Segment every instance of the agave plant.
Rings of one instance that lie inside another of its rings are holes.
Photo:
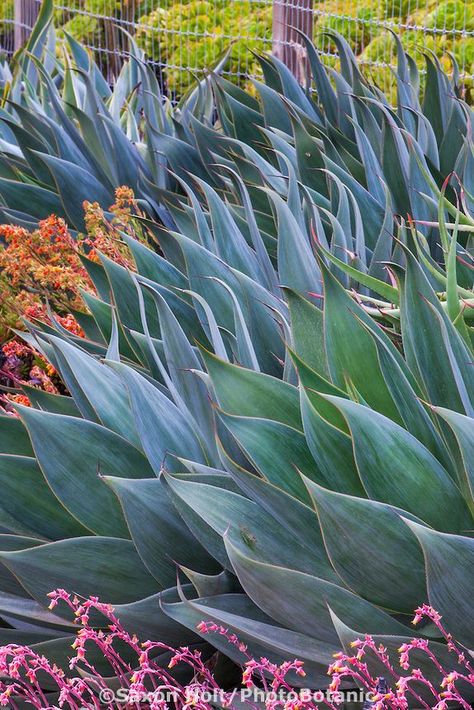
[[[113,603],[126,629],[171,643],[212,643],[239,662],[240,651],[219,637],[199,636],[198,623],[204,618],[235,632],[253,653],[277,660],[295,656],[303,660],[309,677],[293,682],[320,686],[333,652],[365,631],[393,650],[410,639],[411,609],[429,599],[461,642],[472,650],[474,641],[469,619],[474,568],[472,470],[474,381],[471,327],[472,292],[458,284],[457,271],[471,269],[467,250],[457,261],[458,242],[470,233],[445,223],[443,201],[436,229],[446,248],[445,261],[435,265],[417,228],[399,230],[398,263],[390,264],[391,284],[335,259],[320,240],[311,247],[287,203],[268,186],[281,226],[276,257],[247,213],[254,242],[248,242],[229,209],[205,183],[200,183],[209,203],[206,213],[188,186],[189,201],[180,203],[188,225],[180,231],[157,228],[162,255],[124,234],[137,268],[132,272],[103,256],[101,266],[85,260],[98,295],[84,295],[90,313],[81,318],[86,337],[81,339],[60,328],[33,323],[26,337],[59,371],[72,397],[63,397],[25,388],[33,407],[18,407],[19,418],[3,416],[0,421],[2,499],[0,505],[0,614],[9,627],[0,631],[1,640],[18,639],[61,660],[68,655],[72,628],[59,613],[48,611],[46,593],[59,586]],[[441,655],[446,652],[433,627],[423,629]],[[360,289],[356,296],[341,283],[347,274]],[[433,290],[431,279],[444,280],[444,289]]]
[[[144,55],[132,38],[128,38],[130,59],[124,65],[113,86],[109,86],[87,50],[66,33],[63,43],[57,41],[53,24],[54,2],[47,0],[42,5],[38,20],[25,48],[15,55],[10,66],[3,61],[0,70],[0,89],[2,105],[0,113],[0,190],[3,220],[31,226],[52,212],[66,219],[74,230],[84,230],[82,202],[94,199],[107,209],[113,201],[114,189],[126,183],[140,195],[148,213],[166,222],[166,212],[161,205],[160,190],[172,187],[161,153],[161,144],[166,136],[171,142],[179,131],[175,121],[179,115],[162,95],[157,77],[144,61]],[[198,88],[183,99],[179,111],[186,111],[195,104]],[[213,68],[219,71],[222,60]],[[140,118],[145,113],[146,123]]]
[[[63,397],[25,388],[33,407],[18,407],[19,419],[1,416],[0,614],[8,626],[0,634],[64,658],[71,642],[70,624],[46,609],[45,594],[58,586],[113,603],[125,628],[171,643],[205,644],[196,627],[203,618],[225,626],[244,640],[253,655],[304,660],[310,686],[320,686],[333,652],[362,632],[369,632],[393,650],[410,636],[411,609],[427,600],[442,613],[453,634],[470,650],[474,645],[469,619],[474,557],[471,447],[474,388],[472,361],[472,150],[469,108],[456,97],[456,88],[428,57],[428,89],[421,108],[413,63],[399,50],[399,106],[396,112],[361,75],[349,50],[340,42],[342,74],[327,73],[308,44],[317,96],[308,95],[277,60],[262,59],[267,83],[257,85],[259,101],[215,78],[199,89],[170,134],[153,132],[157,151],[166,156],[172,193],[146,177],[132,183],[145,211],[153,194],[162,221],[139,218],[153,248],[124,235],[137,269],[132,272],[104,256],[100,265],[83,258],[98,293],[83,295],[89,313],[79,315],[86,338],[75,337],[56,324],[30,323],[26,339],[58,369],[71,397]],[[214,636],[212,642],[239,662],[239,651]],[[210,85],[220,126],[211,126]],[[423,631],[437,642],[437,631],[428,625]],[[458,208],[455,188],[463,182]],[[67,182],[56,181],[59,195]]]
[[[85,49],[68,36],[66,49],[57,45],[52,24],[52,2],[45,2],[37,25],[25,52],[17,55],[12,67],[12,79],[5,82],[0,120],[1,154],[0,194],[4,204],[4,219],[31,224],[53,212],[67,219],[72,229],[83,230],[82,200],[98,201],[106,210],[113,201],[113,189],[125,183],[134,189],[143,210],[169,228],[183,228],[189,221],[186,210],[171,209],[187,191],[180,181],[189,182],[189,173],[210,185],[228,204],[241,230],[250,235],[240,187],[235,198],[235,181],[240,177],[248,193],[245,203],[252,207],[270,253],[276,248],[278,209],[266,190],[268,185],[287,202],[301,229],[309,236],[313,202],[319,209],[319,235],[324,229],[336,257],[381,278],[380,262],[392,256],[385,249],[387,240],[379,236],[391,231],[392,214],[411,215],[426,222],[437,221],[437,206],[445,179],[454,172],[464,185],[464,204],[460,222],[470,224],[465,210],[472,210],[474,189],[470,107],[463,103],[457,65],[450,79],[433,56],[426,54],[427,78],[421,83],[415,63],[405,52],[396,37],[398,106],[395,110],[381,92],[361,74],[351,49],[337,33],[331,36],[340,53],[340,72],[324,67],[314,46],[304,36],[310,69],[306,88],[301,87],[282,62],[271,56],[260,56],[265,82],[255,82],[255,97],[212,73],[188,94],[174,110],[160,94],[159,82],[130,38],[130,56],[112,90],[105,82]],[[436,230],[422,226],[432,257],[441,258]],[[446,198],[454,215],[453,177],[447,187]],[[306,205],[303,219],[300,207],[302,200]]]

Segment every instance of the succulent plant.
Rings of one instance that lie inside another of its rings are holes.
[[[255,97],[211,74],[186,95],[175,110],[160,93],[159,82],[136,45],[130,40],[131,59],[125,63],[112,92],[85,50],[69,36],[67,59],[63,62],[56,58],[51,3],[46,2],[27,49],[16,57],[12,77],[3,88],[4,108],[0,116],[0,189],[4,219],[31,225],[52,212],[65,217],[73,229],[83,230],[82,200],[98,201],[106,210],[113,201],[113,189],[125,183],[134,190],[145,212],[171,229],[175,223],[164,190],[182,194],[180,181],[191,173],[209,184],[225,197],[230,176],[220,177],[213,168],[213,160],[224,162],[242,177],[270,239],[277,233],[271,205],[261,188],[262,176],[273,174],[271,185],[285,198],[289,179],[293,187],[299,180],[321,209],[331,211],[346,232],[360,233],[360,215],[365,218],[366,252],[355,248],[367,269],[386,216],[393,210],[406,218],[407,213],[432,222],[436,218],[438,198],[445,178],[454,170],[465,186],[468,205],[472,209],[472,153],[469,140],[470,109],[458,100],[462,92],[457,65],[450,80],[433,56],[426,55],[427,75],[423,92],[416,64],[406,56],[399,40],[392,38],[399,58],[397,75],[398,109],[394,110],[378,88],[362,76],[353,52],[340,35],[330,32],[330,38],[340,53],[341,73],[324,67],[314,46],[307,43],[312,92],[305,91],[276,58],[259,57],[265,82],[255,82]],[[343,233],[338,236],[338,258],[349,259]],[[325,211],[320,218],[329,230],[331,219]],[[217,61],[216,72],[225,65],[226,56]],[[446,197],[454,201],[451,188]],[[246,163],[257,162],[257,170]]]
[[[144,61],[144,56],[131,37],[127,36],[130,58],[123,66],[111,89],[89,52],[67,33],[64,41],[58,43],[53,24],[53,2],[47,0],[42,6],[38,21],[26,47],[17,53],[10,65],[2,62],[0,69],[0,89],[2,96],[0,123],[0,194],[3,220],[31,226],[52,212],[65,218],[74,230],[84,230],[82,202],[86,200],[97,201],[107,209],[112,203],[115,188],[126,184],[140,194],[149,214],[166,222],[158,191],[172,186],[159,154],[162,140],[173,141],[178,131],[174,121],[177,117],[170,104],[162,95],[157,77]],[[195,103],[195,93],[191,91],[188,98],[191,106]],[[180,110],[187,111],[188,102],[184,98]],[[147,118],[144,126],[141,117],[144,112]]]
[[[4,417],[0,420],[2,500],[0,506],[0,613],[11,628],[2,630],[2,638],[21,638],[63,658],[68,652],[70,629],[61,617],[46,610],[46,592],[59,585],[85,596],[93,593],[114,604],[126,628],[174,643],[198,643],[196,625],[205,618],[230,628],[252,651],[277,659],[296,655],[306,662],[306,685],[320,685],[332,653],[364,630],[395,649],[409,637],[412,607],[430,599],[465,646],[473,647],[472,630],[468,624],[474,551],[471,537],[474,507],[471,469],[473,381],[471,336],[467,318],[474,302],[455,282],[452,240],[447,274],[449,298],[441,301],[412,251],[402,246],[404,266],[392,266],[397,286],[390,286],[392,298],[373,315],[373,297],[361,292],[355,300],[330,271],[328,252],[319,246],[316,259],[305,250],[318,296],[290,283],[301,245],[297,227],[292,230],[293,251],[281,247],[277,260],[283,289],[268,290],[254,277],[259,270],[256,254],[235,227],[229,246],[247,254],[249,275],[218,256],[226,207],[219,201],[212,232],[201,224],[203,241],[180,232],[163,232],[161,244],[169,260],[127,237],[139,271],[131,272],[104,257],[92,275],[103,298],[86,296],[92,315],[85,319],[86,339],[33,323],[27,339],[54,364],[69,389],[71,398],[26,390],[34,406],[17,406],[20,418]],[[238,648],[229,649],[222,639],[222,650],[239,660]],[[373,286],[385,292],[388,284],[374,280]],[[202,637],[219,647],[220,638]],[[269,281],[275,264],[267,262]],[[176,564],[182,581],[176,588]]]
[[[137,43],[163,74],[169,96],[175,97],[192,87],[196,74],[202,74],[230,42],[234,40],[228,71],[230,80],[248,90],[253,86],[247,74],[260,76],[260,67],[252,52],[260,52],[270,48],[272,33],[272,7],[269,1],[226,0],[203,0],[120,3],[113,0],[71,0],[55,8],[54,17],[60,38],[70,34],[75,40],[94,48],[98,63],[110,75],[116,75],[121,55],[127,51],[127,41],[113,24],[111,18],[120,26],[134,30]],[[315,2],[313,30],[317,47],[324,52],[325,61],[333,65],[337,64],[336,48],[325,33],[327,29],[338,31],[349,43],[352,50],[364,64],[369,62],[371,75],[391,97],[394,84],[391,67],[384,64],[392,64],[391,42],[385,41],[389,35],[387,29],[396,26],[405,48],[414,54],[420,68],[423,63],[423,51],[433,50],[441,61],[449,65],[448,52],[453,53],[461,66],[465,79],[472,84],[473,65],[470,39],[461,32],[472,31],[474,3],[449,0],[440,4],[433,0],[419,4],[408,0],[385,0],[381,3],[373,0],[327,0],[324,4]],[[13,0],[0,0],[0,31],[9,45],[12,41]],[[109,51],[112,46],[118,49],[117,53]]]
[[[266,84],[258,84],[259,101],[224,81],[213,78],[192,97],[174,136],[149,130],[166,159],[174,193],[140,177],[138,197],[142,207],[153,194],[163,210],[161,223],[146,216],[137,218],[150,237],[150,248],[123,234],[137,268],[131,271],[104,256],[100,265],[83,258],[98,295],[84,294],[83,339],[54,324],[30,323],[26,338],[57,368],[71,396],[63,397],[25,388],[33,407],[18,407],[19,418],[0,418],[0,526],[0,614],[9,627],[0,632],[63,658],[69,652],[70,624],[45,608],[45,594],[58,586],[113,603],[125,628],[171,643],[199,643],[198,622],[207,618],[236,632],[254,655],[305,660],[307,686],[321,685],[332,653],[364,631],[372,634],[392,650],[409,638],[412,608],[428,599],[461,643],[472,650],[474,641],[468,620],[474,567],[472,469],[474,383],[471,322],[473,314],[471,235],[474,228],[470,111],[435,62],[428,58],[428,94],[420,107],[415,64],[399,49],[397,111],[363,78],[347,45],[338,36],[342,74],[325,70],[308,44],[317,97],[310,97],[276,59],[262,58]],[[211,642],[238,661],[240,652],[214,637]],[[221,129],[211,125],[210,84]],[[437,640],[436,631],[428,626],[422,631]],[[458,178],[464,187],[457,207]]]

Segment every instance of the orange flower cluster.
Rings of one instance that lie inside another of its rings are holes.
[[[84,337],[85,335],[83,330],[73,315],[69,313],[62,315],[55,313],[54,316],[55,320],[64,328],[73,334],[79,337]],[[37,320],[48,323],[51,321],[46,307],[42,304],[35,303],[26,307],[23,315],[28,320]]]
[[[28,397],[24,395],[20,394],[9,394],[8,393],[7,398],[10,402],[20,404],[26,406],[31,407],[31,403]]]
[[[99,253],[103,254],[119,264],[127,268],[132,268],[132,263],[128,248],[118,235],[114,235],[114,228],[106,219],[103,210],[97,202],[92,203],[85,201],[83,205],[85,216],[85,221],[88,235],[82,241],[84,246],[88,252],[88,258],[96,262],[100,262]]]
[[[141,239],[141,228],[134,218],[140,215],[132,189],[121,187],[116,189],[116,200],[109,210],[113,217],[109,221],[98,203],[84,202],[86,234],[73,239],[64,220],[54,215],[40,222],[37,230],[31,232],[22,227],[9,225],[0,225],[0,235],[6,243],[5,247],[0,244],[0,286],[3,301],[0,305],[0,341],[5,339],[7,328],[21,327],[21,316],[44,318],[46,313],[43,304],[47,301],[53,310],[62,315],[84,307],[79,290],[93,291],[93,285],[81,261],[80,255],[85,254],[90,259],[98,262],[100,252],[129,269],[134,269],[134,264],[127,246],[121,238],[121,232],[125,232],[136,238]],[[67,316],[68,320],[65,327],[75,332],[71,316]],[[36,307],[39,311],[36,316],[33,312]]]
[[[110,207],[110,211],[114,216],[114,222],[117,226],[128,227],[133,223],[133,216],[139,213],[137,203],[132,189],[125,186],[121,186],[115,190],[115,203]]]
[[[73,334],[79,337],[85,337],[85,334],[82,328],[72,314],[69,313],[64,316],[57,315],[56,319],[61,326]]]
[[[21,227],[8,225],[0,225],[0,235],[4,237],[8,246],[0,255],[0,267],[9,278],[13,286],[29,286],[36,289],[46,289],[65,291],[71,290],[71,280],[81,279],[87,285],[88,279],[87,274],[80,261],[74,241],[68,230],[64,220],[52,215],[46,219],[40,222],[37,230],[30,232]]]
[[[12,358],[16,357],[20,359],[25,356],[30,354],[30,346],[23,342],[15,338],[16,339],[11,340],[4,345],[3,344],[2,351],[6,358]]]
[[[39,223],[39,228],[31,232],[21,227],[8,225],[0,225],[0,236],[4,238],[6,246],[0,249],[0,267],[4,298],[1,308],[0,315],[3,327],[18,326],[20,317],[31,309],[40,308],[47,299],[53,309],[64,313],[82,306],[79,289],[92,290],[92,284],[80,260],[77,247],[63,219],[53,215]]]
[[[131,270],[135,269],[128,247],[121,237],[121,232],[140,239],[141,235],[141,230],[135,218],[141,214],[137,206],[133,191],[127,187],[119,187],[115,192],[116,201],[108,210],[113,216],[111,221],[107,220],[101,207],[96,201],[92,203],[85,201],[83,205],[87,235],[82,241],[89,258],[95,261],[99,261],[99,252],[105,255],[117,263]]]
[[[20,386],[23,382],[51,393],[65,392],[57,371],[39,353],[16,337],[1,346],[6,339],[11,328],[22,328],[22,318],[50,323],[48,303],[56,321],[75,336],[84,337],[84,332],[70,311],[84,309],[80,290],[94,292],[94,287],[81,260],[81,254],[97,262],[101,252],[123,266],[134,270],[134,264],[127,246],[120,235],[124,232],[138,239],[142,238],[142,229],[136,218],[140,214],[132,189],[121,187],[116,190],[116,197],[107,217],[98,203],[84,202],[86,234],[72,237],[64,220],[54,215],[40,222],[37,229],[31,232],[20,226],[0,225],[0,237],[5,244],[0,243],[0,338],[0,378],[8,385]],[[8,402],[22,401],[23,395],[8,395],[1,398],[11,412]]]

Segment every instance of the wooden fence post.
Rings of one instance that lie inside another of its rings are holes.
[[[313,29],[313,0],[273,0],[273,54],[287,65],[293,74],[303,84],[307,75],[307,59],[305,47],[299,35],[298,29],[312,39]]]
[[[129,41],[119,29],[121,27],[126,30],[129,34],[133,35],[135,30],[134,23],[137,3],[136,0],[122,0],[120,8],[120,16],[112,18],[104,18],[104,29],[106,41],[106,45],[109,50],[107,60],[107,75],[109,83],[113,83],[114,79],[118,76],[122,66],[124,57],[129,50]]]
[[[40,4],[39,0],[14,0],[14,51],[18,50],[27,40],[36,21],[40,8]]]

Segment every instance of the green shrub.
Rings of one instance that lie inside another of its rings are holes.
[[[150,14],[139,19],[139,23],[143,28],[139,27],[136,37],[138,44],[153,58],[159,58],[165,66],[168,88],[173,92],[177,90],[184,92],[194,81],[193,75],[200,75],[205,68],[213,64],[234,40],[227,71],[245,74],[258,74],[258,64],[249,50],[260,51],[270,46],[258,38],[270,36],[272,9],[268,3],[250,2],[246,0],[208,2],[204,0],[196,2],[175,2],[164,8],[159,7]]]
[[[175,0],[155,3],[150,12],[148,3],[137,3],[135,7],[136,37],[139,46],[145,50],[150,58],[166,68],[165,75],[168,89],[174,95],[183,93],[193,83],[193,76],[200,75],[234,42],[227,71],[235,75],[231,80],[239,82],[247,89],[252,88],[245,75],[260,75],[260,68],[250,51],[271,50],[272,8],[270,3],[246,0]],[[345,38],[364,62],[390,62],[394,53],[380,22],[403,20],[407,25],[425,26],[426,30],[404,30],[401,35],[405,47],[416,54],[418,63],[421,67],[424,61],[418,51],[421,47],[432,49],[442,58],[444,51],[452,51],[467,74],[474,72],[469,38],[458,38],[454,43],[449,32],[465,28],[470,32],[474,26],[474,3],[451,0],[438,5],[431,0],[423,7],[416,7],[408,0],[385,0],[382,4],[372,0],[328,0],[323,3],[315,3],[314,28],[318,46],[325,50],[335,51],[335,44],[321,34],[327,30],[335,30]],[[120,17],[121,3],[116,0],[74,0],[70,12],[57,11],[57,23],[80,41],[106,48],[112,43],[105,33],[105,25],[100,15]],[[389,71],[376,66],[372,74],[390,93],[393,82]],[[74,13],[75,6],[100,17],[91,17]],[[337,64],[329,57],[325,57],[326,63]],[[107,63],[109,56],[103,55],[101,63]],[[447,68],[450,64],[445,58],[444,64]],[[445,33],[432,31],[446,29]]]
[[[327,17],[323,14],[316,17],[315,30],[320,33],[329,30],[334,30],[343,36],[349,43],[356,54],[360,53],[374,35],[378,34],[380,30],[375,23],[378,21],[380,12],[378,4],[372,0],[366,0],[362,8],[352,0],[342,2],[327,2],[322,7],[323,13],[340,15],[340,17],[331,16]],[[336,48],[335,44],[331,43],[334,52]]]
[[[0,34],[10,34],[13,30],[13,25],[10,23],[14,16],[14,0],[0,0]]]
[[[463,2],[460,0],[449,0],[440,4],[430,13],[426,16],[426,27],[434,29],[441,29],[448,33],[454,30],[463,30],[472,31],[474,28],[474,3],[470,2]]]

